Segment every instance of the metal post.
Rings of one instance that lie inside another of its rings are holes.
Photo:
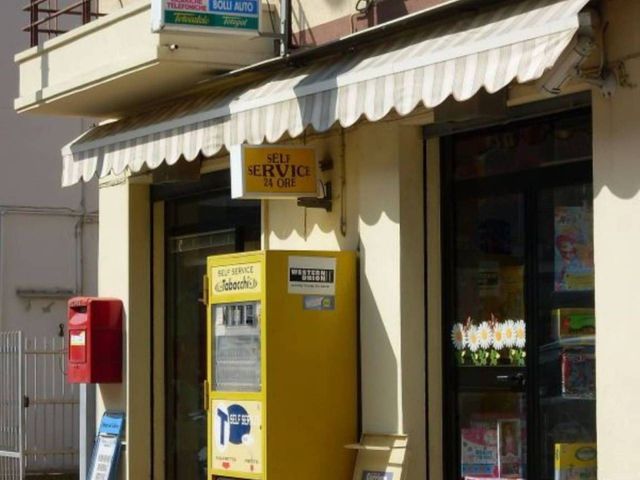
[[[96,433],[95,402],[95,385],[87,384],[81,384],[79,390],[80,399],[79,444],[79,480],[86,480],[90,461],[91,461],[92,450]]]
[[[30,29],[29,27],[30,35],[30,43],[31,47],[38,45],[39,41],[39,37],[38,33],[39,27],[37,23],[39,20],[39,5],[36,1],[32,0],[30,6]]]
[[[281,36],[280,49],[280,56],[286,56],[289,54],[291,34],[291,0],[281,0],[280,7],[280,32]]]
[[[82,24],[86,24],[90,22],[91,20],[91,0],[83,0],[82,7]]]
[[[23,331],[17,332],[18,342],[18,393],[19,421],[19,435],[18,433],[19,442],[18,442],[20,478],[25,478],[26,469],[25,466],[25,443],[26,439],[25,434],[25,410],[24,405],[26,377],[24,371],[24,348]]]
[[[3,209],[0,209],[0,331],[4,330],[7,326],[4,317],[4,290],[5,286],[4,267],[6,251],[5,248],[5,231],[6,227],[5,218],[5,213]]]

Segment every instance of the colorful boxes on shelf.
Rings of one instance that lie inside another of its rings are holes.
[[[461,469],[462,477],[466,480],[491,479],[521,479],[523,474],[523,461],[522,437],[524,433],[519,419],[513,418],[495,420],[492,426],[482,427],[478,426],[461,430]]]
[[[521,440],[524,433],[521,427],[520,419],[502,419],[498,421],[498,450],[499,470],[500,478],[505,479],[521,479],[523,467],[522,456],[523,453]]]
[[[561,394],[564,396],[578,396],[589,397],[595,395],[595,355],[592,353],[583,353],[563,352],[561,355]]]
[[[568,397],[592,398],[595,394],[595,351],[593,343],[581,343],[570,341],[552,343],[540,349],[540,394],[544,397],[555,397],[559,396]]]
[[[557,443],[555,446],[555,480],[596,480],[597,476],[597,452],[595,443]]]
[[[593,308],[561,308],[552,310],[551,314],[552,316],[552,339],[559,340],[570,337],[595,335],[595,312]]]
[[[463,478],[475,477],[480,478],[494,478],[498,477],[498,455],[497,432],[497,428],[489,428],[479,427],[477,428],[469,428],[461,430],[461,471]]]

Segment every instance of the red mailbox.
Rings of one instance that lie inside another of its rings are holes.
[[[120,383],[122,379],[122,328],[123,306],[121,300],[105,298],[77,297],[69,300],[68,305],[68,358],[67,379],[68,383]]]

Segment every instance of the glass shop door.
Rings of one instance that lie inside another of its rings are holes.
[[[526,250],[525,245],[525,201],[522,192],[497,194],[464,194],[457,197],[455,233],[456,254],[455,279],[455,321],[450,325],[451,343],[456,369],[455,402],[458,420],[460,478],[498,478],[511,475],[515,478],[525,478],[527,443],[527,370],[526,341],[527,321],[525,301]]]
[[[207,367],[206,360],[206,307],[203,302],[203,277],[206,272],[207,257],[211,255],[260,249],[260,204],[256,201],[237,201],[230,198],[228,171],[205,175],[200,183],[183,187],[172,185],[157,188],[168,192],[160,198],[165,201],[165,251],[166,255],[165,332],[165,479],[170,480],[203,480],[207,478],[207,425],[202,384],[206,378]]]
[[[593,266],[593,202],[591,178],[591,124],[589,111],[578,111],[449,137],[442,141],[445,154],[443,160],[445,198],[452,198],[444,212],[445,254],[445,325],[444,332],[446,477],[450,479],[561,479],[564,472],[580,470],[583,479],[596,478],[595,397],[595,334]]]

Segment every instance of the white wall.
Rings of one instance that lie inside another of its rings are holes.
[[[638,301],[638,281],[640,233],[640,138],[640,88],[620,88],[611,100],[604,100],[594,91],[594,233],[596,289],[597,353],[596,377],[597,383],[598,477],[603,479],[620,480],[638,479],[640,470],[640,458],[637,454],[637,447],[640,443],[640,376],[638,368],[638,339],[640,335],[640,305]],[[608,0],[605,4],[605,20],[610,21],[606,38],[607,59],[614,62],[628,55],[636,57],[624,61],[631,82],[640,83],[640,32],[637,27],[640,16],[640,2],[624,0]]]
[[[0,213],[0,238],[0,330],[24,329],[27,335],[51,336],[57,334],[57,325],[66,319],[66,301],[61,299],[33,299],[30,303],[16,295],[16,288],[49,289],[53,288],[76,289],[76,284],[80,281],[83,293],[96,293],[97,257],[97,223],[82,225],[82,250],[84,254],[82,270],[79,262],[80,242],[76,242],[76,226],[80,217],[68,215],[74,212],[97,212],[97,192],[95,183],[66,189],[60,187],[61,168],[60,147],[81,133],[85,127],[80,119],[41,118],[27,115],[18,116],[13,110],[13,100],[18,94],[18,73],[13,61],[13,55],[29,46],[29,34],[20,31],[28,22],[28,14],[21,11],[22,3],[2,2],[0,13]],[[28,213],[24,207],[28,207],[42,211]]]

